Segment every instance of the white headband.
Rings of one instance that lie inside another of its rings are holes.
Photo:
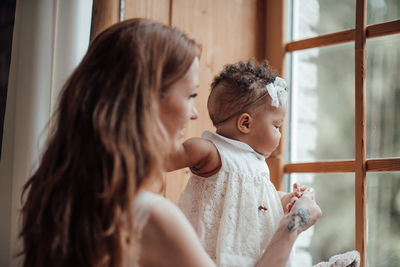
[[[272,100],[271,105],[275,107],[279,107],[279,104],[285,105],[287,100],[287,86],[285,80],[279,77],[276,77],[274,82],[267,85],[266,88],[268,92],[268,93]]]

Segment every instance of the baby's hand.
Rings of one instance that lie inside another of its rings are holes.
[[[310,227],[315,224],[315,223],[319,218],[322,214],[320,207],[316,203],[314,199],[314,193],[312,189],[303,190],[302,196],[296,202],[292,207],[290,212],[287,214],[290,216],[290,220],[287,226],[288,230],[291,232],[297,231],[297,233],[303,232]]]
[[[300,185],[296,183],[294,183],[293,186],[293,192],[295,192],[295,195],[299,198],[303,195],[304,191],[309,188],[309,187],[302,185]]]
[[[283,209],[285,214],[290,211],[291,208],[297,200],[299,198],[297,197],[295,192],[286,193],[282,192],[280,192],[281,197],[281,201]]]
[[[299,198],[301,198],[304,192],[308,189],[313,193],[313,189],[311,188],[309,188],[303,185],[299,185],[296,183],[294,183],[293,186],[293,193],[292,191],[293,196],[288,203],[286,208],[287,212],[290,212],[293,206]],[[314,198],[314,193],[313,195],[313,200]]]

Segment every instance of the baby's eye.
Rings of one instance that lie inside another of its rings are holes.
[[[196,93],[194,93],[190,95],[189,98],[193,98],[197,97],[198,94]]]
[[[282,126],[279,125],[274,125],[275,128],[278,129]]]

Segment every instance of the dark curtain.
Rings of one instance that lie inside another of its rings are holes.
[[[10,65],[11,57],[11,50],[12,44],[13,30],[15,15],[16,0],[1,0],[0,3],[0,158],[1,160],[2,145],[5,115],[7,95],[8,81]]]

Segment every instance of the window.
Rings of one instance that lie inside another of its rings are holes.
[[[317,200],[325,215],[296,242],[296,259],[300,267],[328,260],[330,256],[355,249],[361,253],[361,266],[400,266],[400,74],[400,2],[396,0],[359,0],[355,1],[341,0],[336,1],[320,0],[286,0],[287,38],[285,47],[286,63],[286,77],[290,84],[291,96],[285,135],[286,148],[284,169],[286,189],[295,182],[315,187]]]

